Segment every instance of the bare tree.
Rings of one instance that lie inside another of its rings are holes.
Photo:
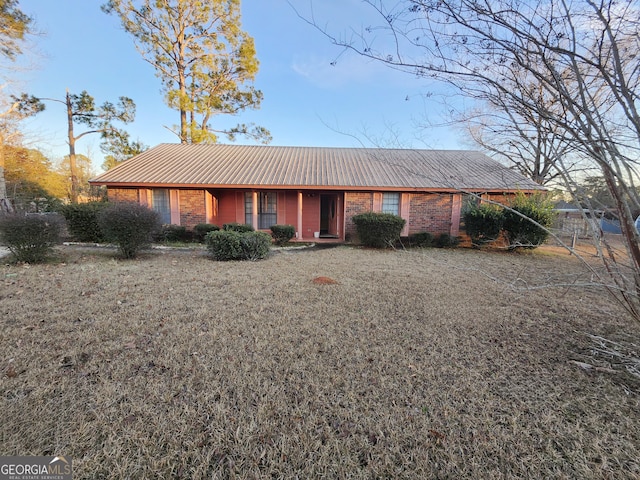
[[[563,133],[545,118],[541,117],[535,112],[515,110],[505,103],[499,103],[501,98],[494,98],[489,102],[485,102],[478,107],[454,113],[453,123],[467,132],[476,144],[493,157],[512,167],[525,176],[542,185],[556,184],[562,175],[556,166],[559,158],[574,159],[571,163],[572,170],[578,161],[573,154],[571,142],[567,142]],[[538,92],[539,98],[537,102],[546,103],[549,110],[559,107],[556,99],[544,99],[542,92]]]
[[[638,100],[640,65],[637,58],[640,47],[640,9],[634,0],[585,0],[549,2],[522,2],[518,0],[408,0],[389,2],[382,0],[365,0],[364,4],[379,14],[380,24],[341,36],[328,32],[326,27],[319,27],[335,44],[414,75],[446,82],[462,96],[499,107],[533,123],[543,134],[555,137],[575,154],[587,159],[605,180],[621,225],[627,255],[621,255],[605,245],[602,258],[608,277],[604,283],[635,319],[640,319],[640,238],[634,226],[633,211],[640,209],[640,199],[636,188],[640,147],[640,118]],[[553,165],[572,192],[576,182],[567,159],[553,154]],[[309,22],[317,26],[316,20],[312,17]],[[549,98],[556,102],[550,109]]]

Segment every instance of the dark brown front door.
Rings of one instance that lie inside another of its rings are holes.
[[[320,219],[320,235],[337,236],[338,234],[338,194],[322,194],[320,200],[321,200]]]

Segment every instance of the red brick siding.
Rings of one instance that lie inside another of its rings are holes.
[[[114,202],[133,202],[138,203],[139,199],[138,188],[108,188],[107,192],[108,200]]]
[[[503,205],[508,205],[512,202],[515,197],[515,194],[505,193],[506,194],[497,193],[492,194],[483,194],[482,197],[484,199],[499,203]]]
[[[373,192],[345,192],[345,234],[346,238],[355,238],[357,234],[355,225],[352,220],[352,217],[361,213],[372,211],[373,207]]]
[[[205,194],[205,190],[179,190],[179,200],[180,225],[187,227],[188,229],[192,229],[196,225],[202,223],[206,223],[206,215]]]
[[[449,233],[451,229],[451,220],[453,201],[453,194],[411,193],[409,197],[409,222],[408,235],[426,231],[434,234]],[[345,232],[352,239],[356,234],[356,229],[352,220],[353,216],[373,209],[374,194],[370,192],[345,192],[346,213]]]
[[[411,194],[409,216],[410,220],[409,229],[409,235],[421,232],[428,232],[434,234],[449,233],[451,229],[451,222],[453,199],[452,194],[435,194],[425,193],[423,194]]]

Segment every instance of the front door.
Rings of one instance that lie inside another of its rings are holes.
[[[324,235],[332,237],[338,237],[339,197],[337,194],[322,194],[320,197],[321,208],[320,209],[320,236]]]

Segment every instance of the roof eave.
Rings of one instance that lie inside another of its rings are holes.
[[[514,187],[497,188],[477,187],[416,187],[408,186],[338,185],[275,185],[253,184],[196,184],[174,183],[161,183],[155,182],[145,183],[117,182],[90,180],[89,184],[97,186],[105,186],[113,188],[162,188],[185,189],[221,189],[228,190],[232,189],[243,190],[318,190],[341,191],[352,191],[419,192],[450,193],[480,192],[487,193],[514,193],[518,192],[533,193],[548,190],[543,187],[528,187],[524,188]]]

